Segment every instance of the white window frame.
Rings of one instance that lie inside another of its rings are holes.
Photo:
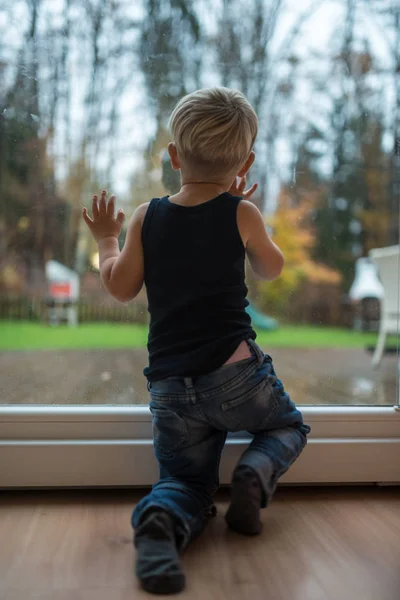
[[[43,488],[145,486],[151,485],[157,479],[157,465],[153,453],[150,411],[147,406],[1,406],[0,411],[0,488]],[[400,407],[320,406],[300,406],[306,423],[311,425],[312,431],[307,448],[281,481],[292,484],[369,483],[385,484],[400,483]],[[227,484],[236,461],[250,440],[245,434],[235,434],[228,438],[221,466],[221,484]]]

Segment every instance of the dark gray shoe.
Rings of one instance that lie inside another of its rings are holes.
[[[181,592],[185,586],[185,577],[181,565],[177,548],[174,523],[173,518],[165,511],[154,510],[146,514],[135,531],[135,545],[137,550],[136,569],[136,574],[139,579],[144,590],[154,594],[173,594]]]
[[[232,483],[231,502],[225,518],[229,527],[236,532],[246,535],[256,535],[260,533],[262,529],[262,525],[260,521],[260,511],[262,496],[262,491],[259,479],[256,473],[252,468],[242,465],[237,468],[234,473]]]

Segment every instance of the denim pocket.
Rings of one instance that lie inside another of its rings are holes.
[[[151,398],[158,404],[181,404],[183,405],[188,404],[192,401],[190,397],[187,393],[185,394],[168,394],[168,396],[165,392],[161,393],[158,393],[152,390],[151,391]]]
[[[265,389],[268,385],[268,379],[263,379],[262,381],[242,395],[236,398],[226,401],[222,403],[221,407],[223,411],[228,411],[239,406],[244,403],[257,394]]]
[[[152,421],[154,445],[157,458],[172,459],[181,446],[187,441],[188,435],[187,425],[185,419],[175,411],[168,408],[156,408],[150,404],[150,408],[152,415]]]
[[[269,423],[276,413],[279,404],[278,400],[273,392],[271,382],[269,377],[264,377],[258,384],[235,398],[224,401],[221,405],[221,409],[223,414],[223,418],[226,423],[228,430],[235,431],[245,430],[250,432],[262,430]]]

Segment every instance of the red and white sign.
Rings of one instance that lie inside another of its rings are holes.
[[[57,299],[66,298],[70,298],[72,294],[71,293],[71,283],[69,282],[61,283],[63,282],[52,282],[50,285],[50,296]]]

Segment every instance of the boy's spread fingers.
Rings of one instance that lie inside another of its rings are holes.
[[[107,206],[107,216],[114,217],[115,209],[115,197],[116,196],[112,195],[109,200]]]
[[[258,183],[256,183],[252,185],[250,189],[245,192],[244,193],[243,195],[245,199],[251,197],[256,190],[258,186]]]
[[[106,213],[106,190],[102,190],[100,198],[99,207],[99,213],[104,216]]]
[[[93,221],[89,216],[86,208],[83,208],[83,217],[87,225],[90,227],[90,226],[93,222]]]
[[[97,195],[93,195],[92,202],[92,213],[93,217],[97,217],[99,214],[98,204],[98,200]]]
[[[122,209],[121,208],[118,212],[116,219],[119,224],[122,225],[124,221],[125,217],[125,215]]]

